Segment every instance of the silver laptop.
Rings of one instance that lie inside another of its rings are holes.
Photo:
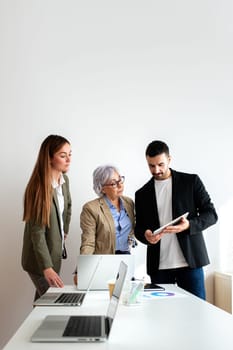
[[[85,297],[86,293],[87,292],[80,292],[77,291],[73,292],[54,292],[56,293],[51,292],[47,292],[38,299],[33,302],[34,307],[35,306],[81,306]]]
[[[39,298],[33,302],[34,307],[35,306],[81,306],[88,291],[89,291],[93,281],[98,268],[100,262],[97,262],[97,263],[92,270],[90,275],[89,276],[89,281],[87,281],[87,283],[86,287],[83,292],[78,291],[70,292],[47,292],[44,294]]]
[[[82,290],[86,290],[89,281],[93,272],[97,265],[98,265],[96,272],[91,285],[90,290],[108,290],[108,281],[114,279],[116,275],[121,261],[125,262],[128,267],[127,274],[126,278],[130,280],[134,277],[134,256],[129,254],[111,255],[105,255],[79,255],[77,258],[77,264],[78,282],[77,289],[81,291]]]
[[[107,340],[111,330],[113,321],[115,317],[127,271],[127,265],[122,261],[120,264],[112,297],[111,297],[106,315],[82,315],[72,316],[66,315],[56,316],[58,315],[48,316],[42,321],[42,323],[32,336],[31,339],[32,342],[98,342]]]

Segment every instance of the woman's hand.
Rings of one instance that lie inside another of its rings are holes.
[[[48,268],[43,271],[45,279],[46,279],[50,287],[56,287],[60,288],[64,287],[64,284],[60,277],[53,269],[54,268]]]

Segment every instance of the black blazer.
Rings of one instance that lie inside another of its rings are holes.
[[[184,256],[188,264],[192,268],[202,267],[210,263],[202,232],[203,230],[216,223],[218,218],[215,209],[205,188],[198,175],[178,172],[171,169],[172,181],[172,214],[174,219],[186,212],[189,212],[188,219],[190,223],[190,228],[182,232],[177,234],[178,241]],[[135,193],[135,200],[136,220],[135,235],[138,240],[147,245],[147,274],[152,275],[159,268],[160,249],[160,241],[154,245],[149,244],[144,235],[145,231],[150,228],[151,232],[160,227],[155,191],[154,184],[154,178],[152,178],[146,184]]]

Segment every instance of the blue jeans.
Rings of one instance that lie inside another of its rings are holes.
[[[162,270],[158,270],[151,278],[151,282],[157,284],[177,284],[178,286],[204,300],[206,299],[203,268],[195,268],[185,267],[183,268],[179,268]]]

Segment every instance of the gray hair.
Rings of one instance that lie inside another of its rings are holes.
[[[115,172],[119,173],[118,169],[115,166],[111,165],[103,165],[105,166],[100,166],[95,169],[93,173],[93,188],[96,194],[100,197],[103,195],[102,192],[103,187],[111,178],[114,172]]]

